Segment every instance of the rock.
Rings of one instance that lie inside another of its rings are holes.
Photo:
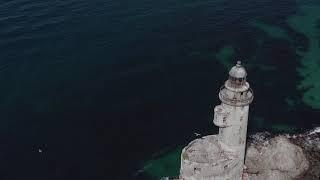
[[[299,179],[308,180],[319,180],[320,178],[320,127],[311,130],[311,131],[299,134],[295,134],[289,137],[289,140],[296,145],[302,148],[309,162],[309,167],[308,171]]]
[[[245,163],[247,167],[247,171],[251,178],[249,179],[270,180],[290,180],[298,177],[308,170],[309,164],[307,159],[301,147],[298,146],[290,142],[286,137],[282,136],[278,136],[269,140],[265,140],[264,143],[253,143],[248,147],[247,152]]]
[[[291,179],[288,175],[277,170],[267,170],[263,173],[256,174],[254,175],[250,175],[250,180],[291,180]]]

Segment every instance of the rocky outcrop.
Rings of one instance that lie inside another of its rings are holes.
[[[297,177],[305,172],[308,168],[309,164],[301,148],[293,144],[285,137],[280,136],[272,139],[260,145],[251,145],[247,150],[246,162],[245,163],[247,167],[247,172],[253,177],[250,179],[265,180],[289,180]]]
[[[306,133],[289,136],[288,137],[291,142],[297,145],[302,148],[309,162],[309,168],[307,172],[299,179],[304,180],[319,180],[320,178],[320,128],[317,128],[313,130]]]
[[[245,163],[247,168],[246,171],[248,174],[250,180],[282,180],[305,179],[319,179],[320,169],[320,131],[316,129],[314,131],[301,134],[289,135],[282,135],[273,137],[268,133],[259,133],[251,136],[248,145]]]
[[[183,149],[181,154],[181,158],[180,179],[183,180],[229,180],[240,179],[243,171],[242,165],[243,159],[239,157],[238,152],[229,150],[221,146],[218,139],[219,139],[217,135],[210,135],[199,138],[193,141],[187,146]]]

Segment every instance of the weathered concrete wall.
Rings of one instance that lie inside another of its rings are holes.
[[[219,144],[217,135],[213,135],[200,138],[193,141],[187,146],[183,150],[181,156],[181,166],[180,173],[181,179],[186,180],[237,180],[241,179],[242,171],[242,164],[239,158],[235,153],[224,150]]]
[[[242,106],[240,107],[227,105],[222,103],[221,105],[217,106],[216,110],[219,109],[223,109],[224,114],[218,114],[215,118],[221,119],[226,122],[227,126],[223,126],[219,128],[219,142],[222,143],[228,147],[225,148],[233,149],[234,151],[238,151],[239,155],[243,160],[244,158],[246,141],[247,129],[248,120],[249,106]],[[216,117],[220,115],[224,116],[222,117]]]

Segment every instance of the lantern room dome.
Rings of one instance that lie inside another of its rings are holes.
[[[247,74],[247,73],[244,67],[242,66],[241,61],[237,61],[237,64],[231,68],[230,72],[229,70],[229,74],[231,77],[238,78],[242,78],[240,79],[246,78]]]

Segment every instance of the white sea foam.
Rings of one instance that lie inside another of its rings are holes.
[[[307,135],[310,135],[320,133],[320,127],[316,127],[314,130],[310,131],[311,132]]]

